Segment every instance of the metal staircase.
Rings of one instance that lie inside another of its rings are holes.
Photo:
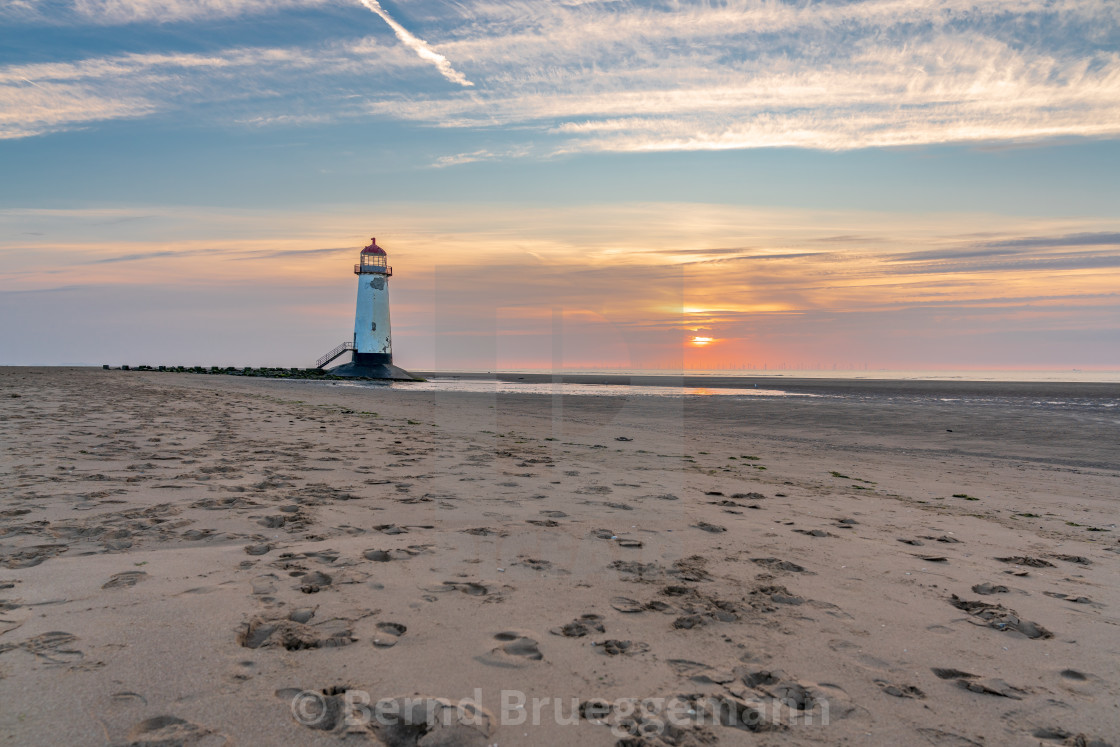
[[[355,347],[353,341],[347,341],[339,345],[317,360],[315,368],[320,369],[346,352],[353,351]]]

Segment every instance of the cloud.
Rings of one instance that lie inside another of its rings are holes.
[[[1120,255],[1110,254],[1092,254],[1088,255],[1030,258],[999,262],[962,262],[910,268],[911,273],[939,274],[958,273],[995,272],[1003,273],[1014,271],[1040,272],[1062,270],[1086,270],[1116,268],[1120,267]]]
[[[886,261],[897,262],[930,262],[944,260],[983,259],[993,262],[992,269],[998,268],[993,261],[1004,261],[997,259],[1008,255],[1017,256],[1030,254],[1033,249],[1058,249],[1074,247],[1109,246],[1120,249],[1120,232],[1084,232],[1054,236],[1039,236],[1004,238],[956,247],[921,251],[913,251],[891,257]],[[1098,262],[1102,256],[1113,256],[1114,253],[1096,253],[1096,258],[1090,259],[1090,254],[1058,253],[1064,262],[1071,261],[1074,256],[1081,256],[1092,262]],[[1026,260],[1031,263],[1037,260]]]
[[[154,259],[183,258],[204,255],[212,255],[235,261],[251,261],[263,259],[313,257],[323,255],[332,255],[355,251],[352,247],[281,250],[271,251],[262,251],[246,247],[229,247],[227,248],[207,248],[160,250],[141,252],[97,258],[88,261],[89,264],[98,264],[143,261]]]
[[[98,264],[137,261],[182,256],[186,254],[195,254],[198,252],[187,252],[168,250],[144,252],[95,259],[90,261],[91,264]]]
[[[82,86],[68,83],[52,83],[38,84],[28,80],[0,86],[0,139],[14,139],[34,136],[95,121],[142,117],[155,112],[158,108],[156,103],[137,96],[112,96],[99,93]]]
[[[303,5],[299,23],[314,25],[321,11],[323,41],[298,47],[234,48],[206,54],[118,55],[66,63],[36,63],[0,69],[0,132],[7,137],[25,137],[106,120],[178,111],[225,117],[244,126],[310,127],[356,117],[405,121],[436,128],[494,132],[503,142],[433,159],[441,168],[481,160],[595,151],[642,152],[788,147],[833,150],[949,143],[1003,144],[1120,135],[1120,3],[1080,0],[873,0],[839,3],[792,3],[763,0],[541,3],[524,0],[415,0],[409,15],[441,35],[438,52],[391,17],[377,0],[361,1],[388,24],[401,44],[382,47],[372,38],[353,40],[341,33],[323,0],[76,0],[75,14],[43,23],[203,22],[250,13],[278,13]],[[431,87],[420,73],[431,66],[469,93]],[[21,19],[44,3],[21,0]],[[471,69],[472,82],[448,60]]]
[[[1089,233],[1080,233],[1049,237],[1025,237],[1000,241],[988,242],[985,246],[994,247],[1037,248],[1042,247],[1097,246],[1115,246],[1120,247],[1120,232],[1093,232]]]
[[[935,4],[905,0],[802,4],[732,1],[714,7],[706,3],[586,4],[482,3],[461,8],[469,32],[442,45],[446,52],[478,69],[487,86],[472,100],[410,95],[370,102],[372,112],[442,127],[536,129],[554,152],[697,150],[792,147],[838,150],[948,142],[1016,142],[1059,137],[1107,137],[1120,133],[1120,59],[1110,41],[1120,21],[1120,7],[1087,0],[994,0],[956,0]]]
[[[838,150],[948,142],[978,142],[1072,136],[1113,136],[1120,133],[1120,54],[1100,50],[1089,57],[1057,57],[972,33],[953,33],[911,43],[901,51],[890,41],[867,40],[850,48],[838,47],[823,58],[796,59],[771,53],[722,65],[715,59],[729,52],[722,46],[706,54],[668,55],[647,64],[569,70],[561,88],[546,79],[556,72],[535,70],[531,62],[479,97],[450,99],[408,97],[371,102],[370,111],[444,127],[535,127],[559,139],[558,151],[654,151],[794,147]]]
[[[396,21],[385,11],[377,0],[359,0],[362,4],[385,21],[390,27],[401,42],[416,53],[420,58],[435,65],[441,74],[450,81],[465,87],[470,87],[474,85],[464,75],[453,68],[447,58],[431,49],[427,43],[415,36]]]
[[[364,39],[352,42],[327,44],[312,48],[256,47],[231,48],[212,53],[135,53],[82,59],[74,61],[16,64],[0,68],[0,139],[20,138],[71,129],[99,121],[142,117],[166,111],[189,111],[196,105],[225,104],[230,121],[253,127],[320,123],[358,114],[357,104],[334,102],[327,112],[316,102],[323,79],[348,79],[378,70],[385,74],[418,68],[420,63],[414,55]],[[303,101],[276,93],[287,88],[307,88],[307,100]],[[252,116],[240,113],[248,106],[254,109]],[[292,111],[303,107],[315,111]]]
[[[272,251],[255,251],[246,256],[234,258],[243,261],[251,261],[260,259],[277,258],[281,258],[310,257],[322,255],[326,256],[345,253],[355,253],[355,247],[348,247],[301,249],[284,250]]]
[[[83,21],[106,25],[133,24],[145,22],[156,22],[160,23],[228,18],[245,15],[272,13],[289,8],[323,6],[336,0],[73,0],[71,7],[73,13]],[[17,5],[30,6],[21,9],[22,15],[35,14],[58,13],[59,7],[41,8],[48,4],[35,0],[17,0]]]

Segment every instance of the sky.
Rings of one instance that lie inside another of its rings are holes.
[[[357,254],[373,235],[389,254],[395,360],[413,370],[561,368],[912,370],[1023,369],[1120,370],[1120,4],[1112,0],[617,0],[5,0],[0,12],[0,365],[112,364],[306,366],[353,333]]]

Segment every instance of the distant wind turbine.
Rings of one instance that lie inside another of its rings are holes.
[[[431,49],[427,42],[415,36],[396,21],[385,11],[377,0],[359,0],[363,5],[383,19],[390,27],[401,42],[415,52],[422,59],[433,63],[444,77],[450,81],[466,87],[474,86],[464,75],[453,68],[447,58]]]

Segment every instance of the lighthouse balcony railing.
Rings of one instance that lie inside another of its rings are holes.
[[[354,264],[354,274],[372,274],[370,273],[383,274],[388,276],[392,276],[392,268],[388,266],[365,265],[359,264]]]

